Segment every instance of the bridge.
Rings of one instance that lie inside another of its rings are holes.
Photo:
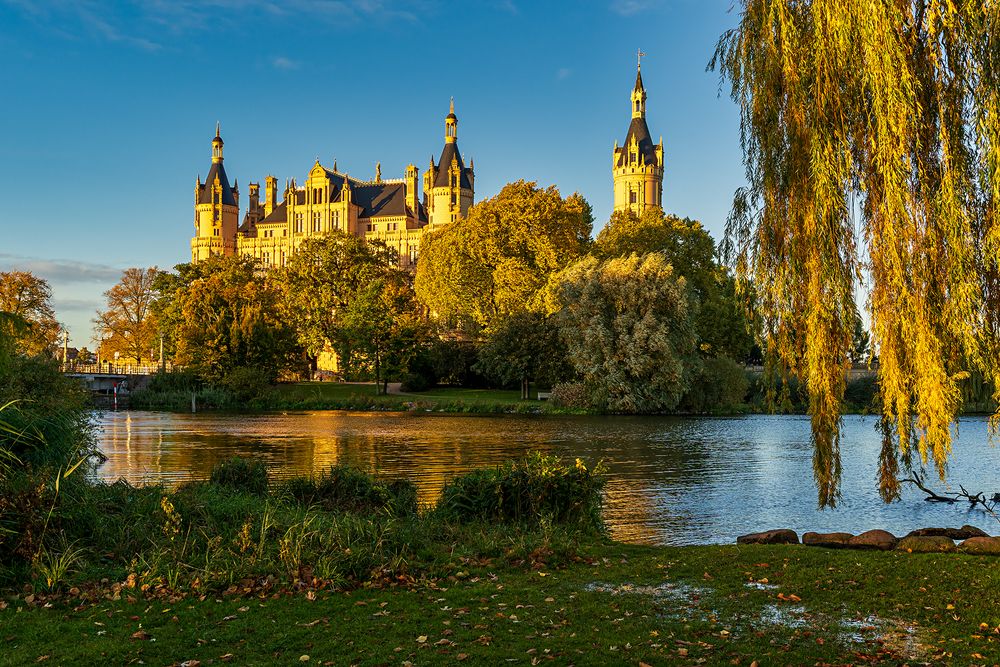
[[[171,372],[176,369],[172,364],[168,363],[161,365],[118,364],[110,362],[104,362],[93,364],[82,364],[70,362],[61,364],[61,370],[66,376],[78,378],[83,381],[89,390],[95,393],[111,395],[118,394],[126,394],[135,389],[143,387],[152,375],[159,372]]]

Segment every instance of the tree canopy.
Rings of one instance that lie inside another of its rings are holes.
[[[156,298],[155,282],[160,271],[154,268],[130,268],[125,270],[119,282],[103,294],[106,300],[106,309],[98,312],[95,321],[98,335],[102,341],[101,352],[106,355],[110,352],[122,352],[127,358],[139,363],[145,358],[152,361],[158,352],[159,329],[152,306]]]
[[[395,252],[380,242],[370,242],[345,232],[334,232],[328,236],[306,239],[290,257],[287,266],[274,277],[281,289],[285,310],[294,324],[300,344],[314,357],[323,352],[327,344],[331,345],[344,364],[349,364],[358,331],[348,329],[345,319],[350,307],[360,292],[368,288],[371,283],[397,271]]]
[[[520,311],[532,304],[538,291],[546,285],[549,277],[585,253],[589,243],[593,219],[590,205],[578,194],[563,198],[555,187],[540,188],[533,182],[518,181],[507,185],[495,196],[471,207],[467,217],[424,236],[414,285],[418,296],[438,317],[472,322],[485,328],[496,320]]]
[[[254,259],[239,257],[222,257],[199,263],[197,269],[186,267],[171,281],[173,289],[163,294],[162,310],[176,315],[170,319],[176,327],[173,332],[177,363],[188,367],[204,379],[215,382],[241,369],[253,368],[259,376],[271,383],[281,371],[293,365],[297,350],[294,333],[280,314],[280,292],[263,276],[257,273]]]
[[[725,268],[718,263],[715,241],[701,223],[695,220],[665,214],[659,207],[651,207],[638,216],[633,211],[616,211],[598,235],[591,252],[600,259],[658,252],[663,254],[678,276],[684,277],[695,300],[693,315],[701,352],[707,356],[725,355],[742,363],[748,359],[754,344],[746,312],[737,296],[733,279]]]
[[[550,305],[561,328],[571,363],[591,391],[594,404],[614,412],[647,413],[670,411],[676,407],[687,389],[692,370],[697,368],[696,335],[691,319],[691,306],[685,279],[678,277],[662,252],[600,261],[589,255],[554,277]]]
[[[952,439],[952,424],[960,405],[960,383],[972,367],[981,369],[1000,391],[1000,60],[1000,3],[977,0],[910,0],[902,3],[874,0],[743,0],[739,26],[722,36],[713,63],[732,84],[731,95],[739,106],[748,185],[737,192],[727,234],[727,251],[744,285],[752,282],[770,352],[807,386],[815,449],[814,466],[820,506],[835,504],[840,492],[840,419],[861,278],[868,279],[872,337],[879,359],[878,371],[886,438],[883,446],[880,487],[886,501],[898,497],[897,462],[915,447],[924,463],[932,460],[943,477]]]
[[[0,313],[6,314],[0,321],[0,325],[16,352],[30,356],[52,353],[57,347],[60,328],[51,305],[51,289],[47,281],[29,272],[21,271],[0,272]]]

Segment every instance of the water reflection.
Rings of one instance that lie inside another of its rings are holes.
[[[206,477],[214,464],[236,454],[263,458],[276,478],[307,474],[339,462],[375,470],[389,478],[408,478],[417,485],[420,502],[433,503],[448,479],[469,469],[496,465],[534,449],[591,461],[605,459],[610,471],[604,511],[614,538],[631,541],[676,544],[728,542],[741,533],[778,526],[799,530],[865,530],[879,526],[900,534],[921,526],[972,523],[994,533],[997,527],[980,514],[964,512],[964,507],[925,503],[919,493],[905,487],[902,503],[883,506],[875,488],[879,443],[873,418],[847,417],[843,433],[844,501],[834,510],[818,511],[812,480],[808,418],[760,416],[708,419],[600,417],[461,416],[427,414],[314,412],[265,415],[177,414],[150,412],[122,412],[102,414],[101,448],[109,459],[96,473],[102,480],[173,484]],[[992,492],[1000,489],[1000,452],[988,445],[985,419],[963,419],[950,470],[951,485]]]

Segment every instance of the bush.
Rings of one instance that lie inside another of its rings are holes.
[[[743,366],[725,356],[704,359],[701,368],[692,380],[691,386],[679,405],[678,411],[697,414],[716,413],[732,413],[744,410],[750,383],[746,371]]]
[[[212,484],[219,486],[226,487],[252,494],[266,494],[268,489],[268,475],[266,466],[262,461],[245,458],[236,457],[215,465],[211,472],[210,480]]]
[[[217,385],[228,392],[237,406],[243,406],[263,398],[271,391],[271,385],[269,379],[258,369],[246,367],[240,367],[234,369],[225,375]]]
[[[201,381],[192,371],[182,370],[184,371],[157,372],[151,376],[146,389],[152,392],[160,393],[175,392],[183,392],[190,393],[198,390],[203,386]]]
[[[602,491],[605,483],[602,463],[589,470],[578,458],[573,466],[564,465],[557,457],[534,453],[523,459],[509,462],[494,470],[485,469],[477,470],[451,480],[444,489],[436,510],[445,518],[462,522],[476,521],[514,523],[536,526],[550,521],[557,524],[571,524],[587,530],[604,531],[603,521],[601,517]]]
[[[848,381],[845,388],[844,403],[847,410],[864,413],[873,412],[879,412],[881,406],[875,404],[878,391],[878,381],[876,376],[872,374]]]
[[[284,492],[301,504],[320,507],[327,510],[344,512],[365,513],[386,512],[394,516],[409,516],[417,513],[417,498],[415,485],[411,482],[403,480],[387,483],[365,472],[347,465],[336,465],[323,472],[316,479],[300,478],[291,480],[284,485]]]
[[[583,383],[569,382],[556,384],[552,389],[549,401],[556,407],[578,410],[586,410],[591,407],[589,391]]]
[[[406,392],[420,392],[425,391],[433,387],[435,383],[428,375],[410,372],[403,376],[401,384],[401,391]]]

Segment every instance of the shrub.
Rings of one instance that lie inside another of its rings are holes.
[[[445,518],[463,522],[477,521],[515,523],[537,526],[549,521],[559,524],[573,524],[585,529],[603,531],[603,521],[601,517],[602,491],[605,483],[602,463],[588,469],[578,458],[573,466],[563,464],[558,457],[534,453],[522,459],[509,462],[494,470],[485,469],[473,471],[450,481],[443,491],[436,510]]]
[[[846,409],[859,412],[879,411],[880,407],[875,403],[878,390],[878,380],[874,374],[847,381],[844,398]]]
[[[750,382],[743,366],[727,357],[721,356],[703,359],[701,368],[694,377],[690,388],[679,405],[679,411],[699,414],[712,413],[732,413],[744,409]]]
[[[401,391],[406,392],[421,392],[430,389],[434,384],[431,378],[427,375],[412,372],[408,372],[402,379],[401,386]]]
[[[552,389],[549,401],[556,407],[579,410],[586,410],[591,407],[589,391],[583,383],[569,382],[556,384]]]
[[[260,370],[247,367],[240,367],[234,369],[225,375],[217,385],[227,391],[238,406],[242,406],[265,397],[269,392],[271,387],[269,379]]]
[[[201,388],[202,383],[198,377],[191,371],[183,370],[184,371],[158,372],[151,376],[146,389],[152,392],[161,393],[172,392],[176,391],[189,393],[196,391]]]
[[[215,465],[211,472],[210,480],[212,484],[254,494],[266,494],[268,489],[268,475],[266,466],[262,461],[245,458],[236,457]]]
[[[300,503],[309,506],[318,506],[327,510],[360,513],[386,512],[395,516],[407,516],[416,514],[417,508],[416,486],[411,482],[403,480],[387,483],[363,471],[348,465],[336,465],[323,472],[316,479],[300,478],[291,480],[284,485],[285,493]]]

